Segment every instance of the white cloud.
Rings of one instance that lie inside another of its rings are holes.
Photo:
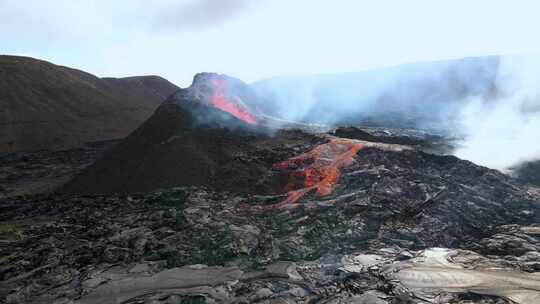
[[[190,29],[205,28],[222,25],[231,19],[235,18],[246,10],[255,6],[260,0],[199,0],[193,1],[164,1],[170,3],[166,5],[161,4],[152,11],[150,18],[150,25],[152,29],[159,30],[181,31]]]
[[[540,19],[535,17],[540,5],[537,1],[462,0],[446,1],[417,0],[399,1],[338,0],[333,1],[299,0],[295,1],[283,0],[114,0],[77,1],[65,0],[1,0],[0,5],[0,34],[2,38],[2,53],[20,53],[45,54],[45,59],[56,63],[81,67],[99,75],[160,74],[181,85],[188,85],[193,75],[201,71],[213,71],[232,74],[247,81],[283,74],[299,74],[350,71],[414,61],[453,58],[465,56],[512,53],[540,50],[540,40],[536,39],[536,29],[540,28]]]
[[[27,1],[9,0],[1,0],[0,5],[0,35],[8,38],[10,43],[31,43],[32,47],[37,48],[46,44],[79,42],[89,38],[99,37],[113,29],[107,10],[102,11],[96,2],[61,0],[47,1],[31,0]]]

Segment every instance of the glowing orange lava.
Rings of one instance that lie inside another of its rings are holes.
[[[290,174],[285,190],[288,196],[283,202],[269,206],[266,209],[280,208],[290,204],[294,204],[307,193],[316,190],[315,194],[319,196],[325,196],[331,194],[334,185],[338,183],[342,168],[350,166],[354,161],[354,157],[364,146],[360,143],[346,139],[331,138],[327,143],[319,145],[312,150],[288,160],[275,164],[273,168],[283,170],[293,170]]]
[[[227,97],[225,85],[227,84],[223,80],[213,79],[212,83],[214,86],[214,92],[211,98],[212,105],[221,110],[228,113],[241,120],[249,124],[253,125],[257,124],[257,120],[248,110],[242,103],[239,97],[235,96],[236,102],[230,101]]]

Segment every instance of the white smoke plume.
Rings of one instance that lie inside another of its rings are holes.
[[[464,99],[470,96],[487,96],[491,94],[493,83],[498,69],[499,59],[495,57],[479,57],[454,60],[417,63],[361,72],[291,77],[279,77],[254,83],[253,88],[268,99],[278,116],[288,120],[321,123],[333,125],[372,123],[392,127],[419,128],[431,128],[454,133],[454,128]]]
[[[299,77],[281,77],[255,83],[253,87],[273,102],[278,115],[287,119],[338,125],[370,123],[374,121],[382,126],[429,129],[464,139],[455,152],[458,157],[472,161],[478,164],[504,171],[520,162],[540,159],[540,56],[491,56],[444,61],[418,63],[356,73],[348,73]]]
[[[455,152],[456,156],[463,158],[488,167],[505,171],[521,162],[540,159],[540,57],[503,57],[500,63],[496,83],[498,94],[491,99],[476,97],[470,98],[461,112],[461,119],[465,139],[460,148]]]

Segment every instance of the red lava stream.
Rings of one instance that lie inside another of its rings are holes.
[[[338,183],[342,169],[349,166],[354,162],[354,158],[358,151],[363,148],[363,144],[347,139],[332,138],[326,143],[322,144],[307,152],[274,165],[273,169],[293,171],[289,175],[287,184],[284,190],[287,191],[287,198],[283,201],[277,204],[262,206],[263,210],[279,209],[294,204],[305,195],[314,190],[316,196],[325,196],[331,194],[334,185]]]
[[[232,115],[237,118],[248,124],[255,125],[257,124],[257,120],[248,110],[242,103],[238,96],[234,96],[236,102],[229,100],[226,95],[226,84],[224,80],[213,79],[212,83],[214,87],[214,92],[211,98],[212,105],[217,108]]]
[[[264,210],[278,209],[291,205],[295,205],[305,194],[315,191],[315,195],[320,196],[331,195],[334,185],[338,183],[342,169],[349,166],[354,162],[354,158],[358,151],[363,148],[362,144],[349,139],[331,138],[328,142],[319,145],[307,152],[274,165],[273,169],[282,170],[289,172],[288,181],[284,189],[287,193],[287,198],[282,202],[275,204],[260,207]],[[211,99],[212,105],[219,109],[228,113],[248,124],[254,125],[258,124],[257,120],[237,96],[233,96],[234,100],[230,100],[226,93],[227,90],[225,81],[217,79],[213,79],[212,82],[214,89]]]

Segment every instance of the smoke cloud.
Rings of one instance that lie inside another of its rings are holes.
[[[498,57],[480,57],[457,60],[417,63],[355,73],[330,74],[305,77],[282,77],[254,83],[253,86],[261,96],[269,96],[280,116],[289,120],[322,123],[333,125],[350,124],[379,124],[385,126],[425,128],[437,128],[450,131],[456,123],[464,98],[471,96],[488,96],[493,90],[493,83],[497,73],[499,61]]]
[[[37,40],[39,44],[55,42],[61,43],[72,42],[85,43],[88,39],[93,40],[127,37],[131,34],[144,35],[148,29],[152,35],[157,31],[180,32],[188,30],[205,29],[222,25],[233,20],[252,8],[256,8],[263,0],[164,0],[151,2],[143,0],[122,0],[110,1],[106,0],[84,1],[56,0],[38,1],[1,0],[0,5],[0,34],[15,41],[26,42],[32,42]]]
[[[267,96],[280,116],[288,120],[341,125],[375,125],[389,127],[426,129],[449,136],[462,139],[454,154],[461,158],[503,171],[521,162],[540,158],[540,143],[537,139],[540,128],[540,80],[538,74],[540,70],[540,57],[501,57],[491,56],[411,64],[363,72],[301,77],[282,77],[254,83],[253,87],[263,96]]]
[[[455,153],[458,157],[470,160],[479,164],[505,171],[521,162],[540,159],[540,143],[539,139],[540,123],[540,62],[540,57],[502,57],[496,81],[498,95],[490,99],[472,96],[465,105],[460,114],[465,139],[461,146]]]

